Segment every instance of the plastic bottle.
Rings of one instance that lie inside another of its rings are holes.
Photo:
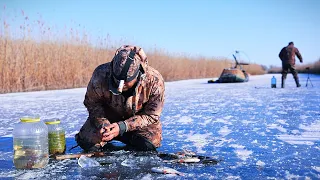
[[[271,88],[276,88],[276,79],[274,75],[271,79]]]
[[[63,127],[61,126],[60,121],[59,119],[55,119],[53,120],[46,120],[45,123],[48,127],[48,134],[49,150],[49,154],[61,154],[65,153],[66,148],[65,131]]]
[[[48,163],[49,159],[48,146],[48,129],[44,122],[40,121],[40,118],[36,118],[24,117],[26,118],[21,118],[19,123],[15,124],[13,131],[13,147],[14,151],[13,160],[14,166],[19,169],[28,169],[41,168],[45,167]]]

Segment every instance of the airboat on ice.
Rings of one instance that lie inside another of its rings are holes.
[[[248,82],[249,80],[249,76],[247,72],[241,67],[244,65],[249,65],[249,63],[245,63],[239,62],[234,54],[233,53],[233,57],[235,61],[235,66],[230,68],[225,68],[222,72],[218,80],[209,80],[208,83],[227,83],[244,82]],[[238,53],[238,51],[235,52]]]

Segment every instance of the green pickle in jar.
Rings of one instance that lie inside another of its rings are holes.
[[[66,147],[65,137],[65,133],[63,132],[50,132],[48,133],[49,145],[49,153],[52,154],[60,154],[65,153]]]
[[[51,155],[57,154],[61,154],[65,153],[66,147],[65,132],[60,123],[60,120],[48,120],[44,123],[46,123],[48,127],[48,134],[49,150],[49,154],[53,154]]]

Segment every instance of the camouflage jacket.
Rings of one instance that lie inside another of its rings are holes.
[[[283,48],[282,49],[279,54],[279,57],[283,63],[288,64],[295,65],[295,56],[297,56],[299,58],[300,62],[303,62],[303,60],[301,55],[298,49],[299,48],[297,48],[292,45],[289,45]]]
[[[98,119],[102,117],[107,118],[111,123],[123,121],[126,126],[126,132],[131,131],[146,132],[151,132],[157,137],[151,137],[150,141],[157,147],[160,146],[162,138],[162,126],[160,120],[160,115],[162,111],[164,103],[164,92],[165,90],[164,81],[161,75],[158,71],[144,63],[142,75],[138,76],[138,82],[134,92],[133,96],[126,97],[122,95],[114,95],[109,90],[109,81],[112,81],[111,68],[111,62],[100,65],[96,68],[88,85],[84,101],[84,104],[88,111],[89,115],[88,119],[98,128],[102,124]]]

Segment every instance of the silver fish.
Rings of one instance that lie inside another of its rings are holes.
[[[196,157],[184,157],[180,159],[169,160],[165,160],[162,162],[177,163],[196,163],[200,162],[200,159]]]
[[[167,174],[173,174],[181,176],[184,176],[184,173],[183,173],[171,168],[162,166],[163,167],[155,167],[151,168],[151,171],[156,173]]]

